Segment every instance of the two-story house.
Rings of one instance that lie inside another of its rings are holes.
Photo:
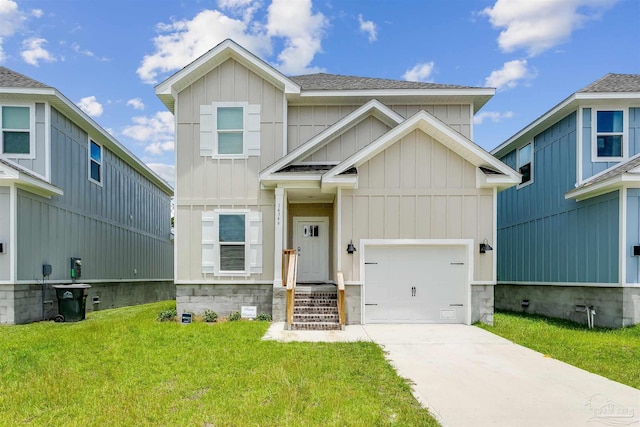
[[[618,327],[640,323],[640,75],[609,74],[571,95],[492,151],[495,156],[520,172],[523,177],[520,184],[501,193],[498,198],[498,284],[495,291],[496,307],[511,310],[526,311],[588,323],[593,319],[597,326]],[[596,314],[588,319],[591,309]]]
[[[113,137],[57,90],[4,67],[0,67],[0,323],[18,324],[51,318],[57,314],[57,302],[51,284],[86,283],[91,285],[87,305],[88,310],[116,307],[173,298],[175,294],[173,283],[173,250],[170,232],[170,199],[173,193],[172,188]]]
[[[157,86],[155,92],[176,118],[176,205],[175,276],[178,310],[200,313],[209,308],[224,316],[245,306],[256,306],[258,312],[272,313],[275,320],[284,319],[283,249],[295,249],[298,254],[297,283],[335,283],[339,271],[346,281],[347,323],[403,322],[460,323],[492,322],[496,258],[496,200],[497,191],[521,182],[519,174],[473,143],[473,115],[495,94],[493,89],[324,74],[287,77],[231,40],[226,40]]]

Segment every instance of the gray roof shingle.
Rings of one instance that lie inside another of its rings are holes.
[[[640,74],[617,74],[609,73],[600,79],[590,84],[584,88],[578,91],[578,93],[616,92],[640,92]]]
[[[635,156],[604,173],[590,180],[585,181],[584,183],[576,188],[577,189],[588,187],[606,180],[613,177],[621,175],[627,173],[636,168],[640,165],[640,156]]]
[[[7,68],[0,66],[0,87],[23,88],[51,88],[51,87],[30,78]]]
[[[297,84],[304,90],[372,90],[395,89],[471,89],[476,87],[453,85],[406,81],[400,80],[394,80],[378,78],[361,77],[321,73],[288,77]]]

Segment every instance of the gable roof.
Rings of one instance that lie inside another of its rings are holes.
[[[172,113],[174,112],[174,93],[178,93],[203,76],[215,67],[232,58],[281,89],[286,93],[299,93],[301,89],[298,85],[258,57],[230,39],[226,39],[162,82],[155,87],[156,94]]]
[[[306,75],[292,76],[289,78],[299,85],[302,90],[365,90],[388,89],[480,89],[467,86],[441,84],[376,78],[320,73]]]
[[[270,175],[279,171],[297,161],[299,161],[326,145],[337,137],[343,134],[369,116],[373,116],[392,128],[404,120],[403,117],[380,102],[374,99],[370,101],[341,119],[337,122],[269,166],[260,173],[260,180],[267,180]]]
[[[51,87],[33,79],[2,66],[0,66],[0,87],[5,88],[51,88]]]
[[[51,106],[64,114],[92,137],[97,142],[103,145],[152,182],[166,194],[173,195],[173,189],[169,184],[138,158],[122,144],[58,90],[4,67],[0,67],[0,93],[5,99],[16,100],[27,100],[31,102],[49,102]]]
[[[405,136],[417,129],[421,130],[477,167],[482,167],[493,170],[494,173],[487,174],[483,172],[485,183],[489,186],[496,186],[502,188],[506,188],[520,183],[522,177],[518,173],[483,149],[426,111],[421,110],[365,147],[348,158],[323,175],[321,183],[337,183],[345,179],[338,176],[350,168],[357,167],[365,163]]]
[[[492,150],[492,154],[499,158],[516,148],[526,143],[550,126],[576,110],[581,103],[587,102],[594,104],[605,102],[614,99],[640,99],[640,74],[614,74],[610,73],[574,93],[552,108]]]

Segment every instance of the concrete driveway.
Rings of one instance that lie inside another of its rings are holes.
[[[463,325],[367,325],[363,327],[372,340],[382,346],[400,375],[414,382],[414,395],[433,413],[443,426],[461,427],[500,426],[534,427],[608,426],[640,425],[640,391],[563,363],[521,346],[476,327]]]
[[[414,396],[446,427],[507,426],[512,427],[638,426],[640,414],[640,391],[558,361],[473,326],[459,325],[369,325],[347,326],[346,331],[283,331],[284,324],[273,324],[264,338],[285,341],[374,341],[382,347],[399,374],[413,383]]]

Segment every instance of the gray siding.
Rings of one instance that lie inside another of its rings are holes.
[[[35,103],[35,159],[11,159],[15,162],[26,168],[31,170],[40,175],[46,178],[46,169],[47,165],[45,152],[46,140],[46,135],[47,131],[46,126],[45,104],[41,103]]]
[[[103,147],[103,187],[88,181],[87,134],[62,114],[51,109],[51,138],[52,170],[51,183],[63,189],[65,196],[46,199],[21,190],[18,191],[18,280],[36,280],[41,278],[41,264],[52,263],[53,273],[49,280],[69,280],[69,257],[82,257],[82,280],[170,280],[173,275],[172,246],[170,239],[170,202],[168,196],[118,157]]]
[[[618,193],[614,192],[585,201],[565,200],[564,194],[574,187],[576,172],[576,114],[572,113],[534,138],[534,160],[533,183],[518,189],[514,187],[498,194],[498,282],[569,282],[614,283],[618,281],[619,215]],[[515,169],[515,150],[506,155],[502,160]]]
[[[640,245],[640,189],[627,189],[627,227],[625,251],[624,255],[626,258],[626,279],[627,283],[640,283],[640,257],[633,255],[633,245]]]
[[[629,108],[629,120],[628,118],[629,126],[628,133],[630,157],[640,153],[640,108]]]
[[[8,246],[10,235],[10,187],[0,187],[0,242]],[[10,270],[10,257],[7,249],[5,254],[0,254],[0,281],[4,281],[9,280]]]

